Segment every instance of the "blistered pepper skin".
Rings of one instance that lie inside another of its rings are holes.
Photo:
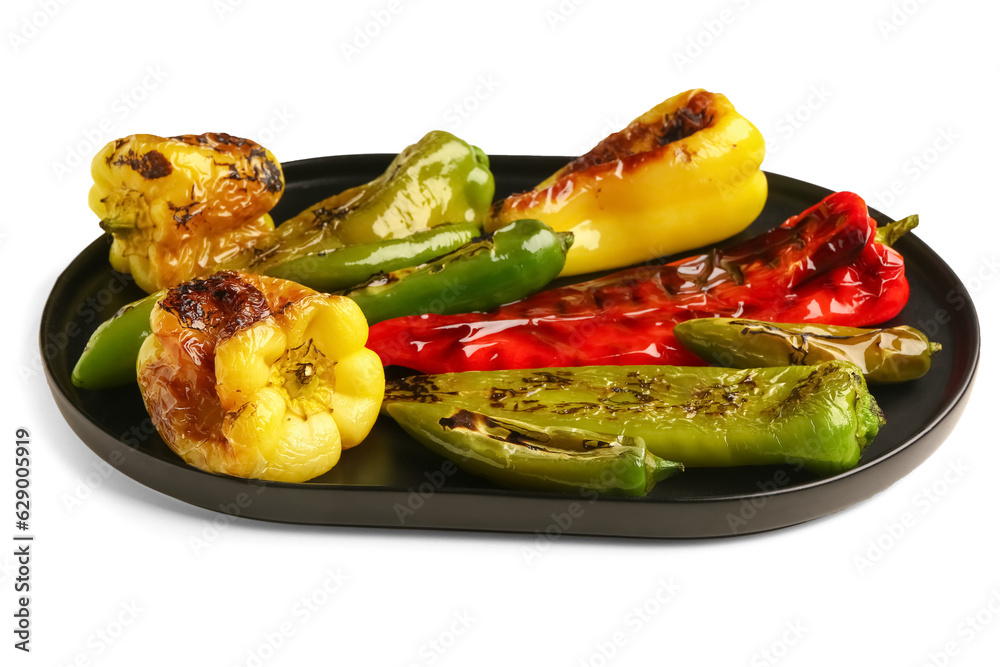
[[[856,326],[880,323],[896,315],[905,304],[909,289],[901,256],[875,240],[875,226],[861,197],[844,191],[830,196],[776,228],[738,244],[664,265],[642,266],[586,282],[548,290],[484,314],[434,315],[398,318],[373,325],[369,345],[387,365],[399,365],[426,373],[566,366],[653,364],[699,365],[705,362],[677,342],[672,329],[676,323],[696,317],[722,316]]]
[[[384,376],[376,355],[364,347],[368,327],[358,307],[347,298],[321,294],[291,282],[235,272],[223,272],[173,288],[157,304],[150,317],[152,331],[140,349],[137,368],[139,386],[146,408],[165,443],[189,464],[212,473],[277,481],[302,482],[324,473],[338,462],[342,450],[360,444],[376,421],[384,387]]]
[[[652,455],[690,467],[721,467],[750,465],[791,464],[824,475],[852,468],[885,421],[856,366],[840,361],[816,365],[742,370],[706,367],[644,366],[604,366],[454,373],[408,377],[388,382],[382,409],[395,418],[403,405],[433,406],[441,416],[438,430],[453,430],[469,421],[466,413],[479,414],[493,420],[525,424],[538,433],[551,434],[563,428],[603,434],[606,441],[620,436],[642,441]]]
[[[924,376],[930,368],[932,355],[940,349],[940,344],[930,342],[923,333],[909,326],[874,329],[798,323],[775,323],[744,319],[722,318],[698,318],[679,323],[674,328],[674,334],[683,345],[710,363],[728,367],[747,368],[792,365],[811,365],[830,360],[848,360],[860,368],[868,383],[891,383],[908,381]]]
[[[90,207],[101,220],[101,226],[114,237],[109,258],[114,269],[133,275],[138,286],[150,293],[194,278],[206,276],[225,264],[246,262],[251,248],[272,232],[274,227],[268,212],[278,202],[285,185],[279,161],[267,150],[252,141],[221,133],[164,138],[146,134],[133,135],[111,142],[95,156],[92,165],[93,184],[89,196]]]
[[[400,238],[447,223],[472,223],[481,228],[494,194],[494,180],[487,156],[479,149],[446,132],[433,131],[397,155],[385,172],[374,180],[327,198],[280,225],[274,237],[266,247],[261,247],[254,264],[248,268],[255,272],[266,272],[267,268],[306,254],[333,250],[340,247]]]
[[[576,240],[563,271],[564,276],[618,268],[721,241],[745,229],[761,213],[768,193],[765,175],[759,168],[765,155],[765,142],[760,132],[737,112],[725,96],[693,89],[664,101],[551,176],[533,190],[511,196],[494,206],[486,229],[494,229],[512,220],[527,217],[540,219],[558,231],[573,231]]]
[[[643,496],[658,482],[683,470],[682,465],[651,455],[641,441],[573,428],[537,428],[524,420],[497,419],[478,412],[453,408],[444,404],[397,401],[387,407],[386,412],[413,438],[434,452],[451,460],[468,472],[485,477],[502,486],[520,489],[548,491],[583,491],[610,495]]]

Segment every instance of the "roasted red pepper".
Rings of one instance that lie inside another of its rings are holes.
[[[639,266],[591,281],[549,290],[487,313],[411,316],[386,321],[372,327],[368,346],[379,354],[385,365],[398,365],[429,373],[539,367],[647,364],[704,365],[700,359],[682,347],[673,336],[673,324],[694,317],[719,316],[860,326],[878,323],[897,315],[909,294],[901,256],[875,239],[875,223],[861,197],[843,191],[830,196],[780,226],[741,243],[668,264]]]

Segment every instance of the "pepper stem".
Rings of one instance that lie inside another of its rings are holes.
[[[917,227],[919,222],[919,216],[915,214],[902,219],[877,228],[875,237],[875,241],[884,245],[891,246],[900,238],[909,231]]]
[[[99,221],[99,226],[105,231],[113,234],[124,235],[136,230],[135,222],[130,220],[125,220],[118,218],[106,218]]]

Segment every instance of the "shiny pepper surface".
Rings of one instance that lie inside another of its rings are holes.
[[[248,261],[250,249],[274,230],[269,213],[283,192],[284,182],[280,164],[271,153],[253,141],[219,133],[163,138],[146,134],[133,135],[111,142],[95,156],[92,166],[93,185],[89,197],[90,208],[101,218],[101,227],[113,235],[109,261],[116,270],[131,274],[144,291],[151,292],[212,273],[224,264]]]
[[[368,328],[360,309],[347,298],[322,294],[288,281],[247,274],[223,272],[173,288],[155,307],[151,316],[152,334],[147,337],[139,353],[137,376],[143,400],[156,428],[168,446],[190,464],[208,472],[277,481],[300,482],[319,476],[337,464],[342,450],[360,444],[375,422],[384,390],[384,376],[376,355],[364,347]]]
[[[672,333],[675,323],[696,317],[720,316],[858,326],[880,323],[896,315],[906,302],[909,290],[901,257],[894,250],[876,241],[875,226],[862,199],[851,192],[836,193],[776,228],[732,246],[663,265],[643,266],[582,283],[548,290],[484,314],[407,317],[386,321],[372,327],[369,345],[387,365],[398,365],[429,373],[539,367],[648,364],[703,365],[702,360],[679,344]]]
[[[571,275],[618,268],[721,241],[745,229],[762,211],[767,195],[767,180],[760,169],[766,146],[760,131],[737,112],[725,96],[694,89],[664,101],[629,124],[626,128],[604,139],[593,149],[565,166],[531,191],[513,195],[495,205],[486,229],[491,230],[518,218],[537,218],[558,231],[572,231],[576,239],[561,275]]]
[[[303,255],[330,251],[342,247],[400,238],[447,223],[472,223],[480,228],[494,196],[494,182],[487,157],[483,151],[446,132],[432,131],[397,155],[385,172],[376,179],[327,198],[280,225],[273,238],[259,249],[258,256],[249,268],[258,273],[268,273],[269,268]]]
[[[744,319],[724,318],[698,318],[679,323],[674,328],[675,337],[686,347],[708,362],[726,367],[747,368],[792,365],[810,365],[832,360],[848,360],[860,368],[868,383],[893,383],[917,379],[928,372],[933,354],[940,350],[940,344],[932,342],[919,330],[908,326],[874,329],[798,323],[775,323]]]

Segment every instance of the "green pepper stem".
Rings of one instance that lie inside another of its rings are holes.
[[[100,221],[99,225],[103,230],[112,234],[127,234],[135,230],[135,221],[128,221],[118,218],[107,218]]]
[[[914,214],[900,220],[889,223],[876,229],[875,241],[884,245],[891,246],[900,238],[909,231],[917,227],[919,222],[919,216]]]

